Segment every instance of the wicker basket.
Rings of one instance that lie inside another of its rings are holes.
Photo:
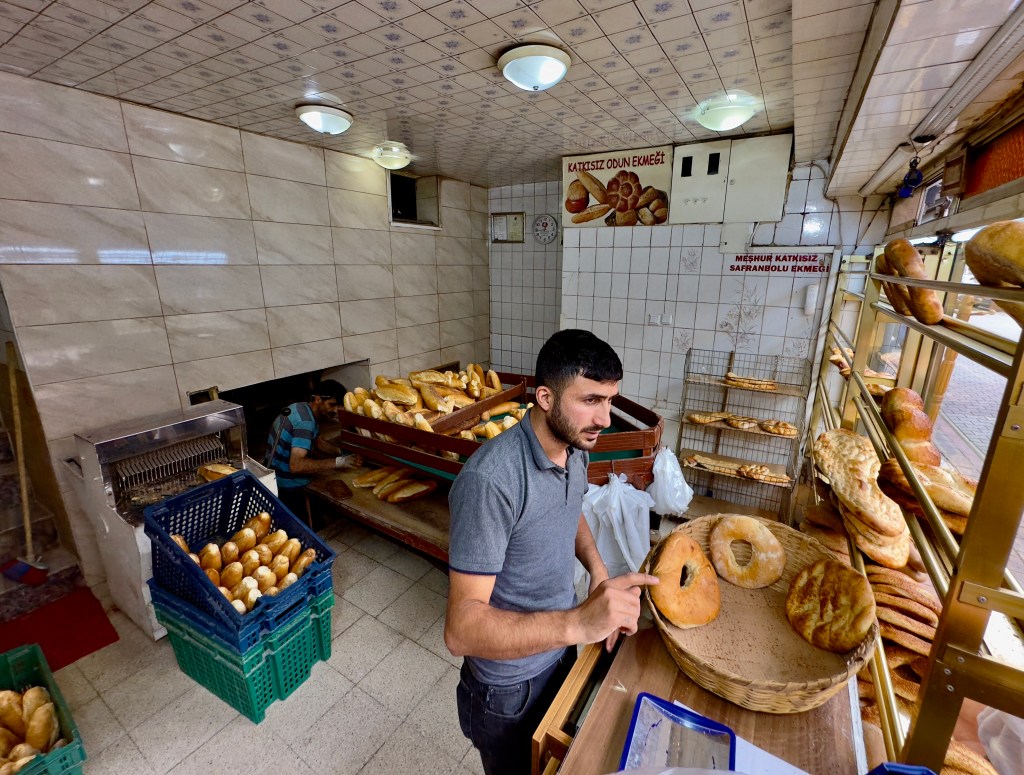
[[[787,552],[787,564],[781,579],[762,589],[743,589],[719,578],[722,603],[719,617],[705,626],[681,630],[662,618],[645,590],[644,594],[656,625],[670,654],[684,673],[702,687],[742,707],[756,711],[781,714],[802,712],[820,706],[842,689],[870,659],[877,636],[877,622],[859,647],[845,654],[835,654],[812,646],[794,631],[785,615],[785,600],[791,581],[801,569],[822,558],[835,558],[822,544],[806,535],[775,521],[760,519],[780,541]],[[709,557],[708,535],[722,514],[693,519],[677,528],[695,540]],[[647,571],[663,540],[649,553],[642,570]],[[734,544],[734,550],[742,561],[742,544]]]

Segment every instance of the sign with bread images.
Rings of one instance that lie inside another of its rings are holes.
[[[632,226],[641,225],[651,226],[667,223],[672,166],[672,145],[653,148],[606,152],[583,156],[563,157],[564,227]]]

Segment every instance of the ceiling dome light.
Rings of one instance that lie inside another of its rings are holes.
[[[556,85],[566,75],[571,61],[569,56],[559,49],[552,46],[531,44],[517,47],[505,52],[498,60],[497,65],[506,79],[519,88],[529,91],[546,90]]]
[[[694,119],[704,127],[713,131],[727,131],[739,127],[755,115],[761,107],[757,98],[743,90],[731,89],[722,94],[714,96],[700,102],[694,112]]]
[[[412,155],[405,144],[395,141],[388,140],[374,147],[372,154],[372,158],[377,164],[386,169],[393,170],[400,169],[408,165],[412,159]]]
[[[295,107],[296,115],[308,126],[315,131],[326,134],[335,135],[343,133],[352,125],[354,118],[350,113],[335,107],[319,104],[306,104]]]

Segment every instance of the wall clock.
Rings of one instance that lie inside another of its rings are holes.
[[[549,244],[554,241],[558,233],[558,222],[554,215],[543,214],[536,217],[533,223],[533,230],[534,238],[541,244]]]

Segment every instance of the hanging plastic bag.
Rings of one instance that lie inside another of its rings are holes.
[[[1001,773],[1015,772],[1024,758],[1024,719],[993,708],[985,708],[978,715],[978,736],[992,765]]]
[[[626,482],[626,475],[609,474],[609,484],[589,489],[584,499],[583,511],[600,553],[611,577],[638,571],[650,549],[650,533],[649,512],[653,505],[653,500],[646,492],[638,490]]]
[[[647,491],[653,499],[655,512],[663,516],[673,515],[680,516],[686,512],[693,496],[693,490],[685,481],[678,459],[672,451],[666,447],[662,447],[656,457],[653,469],[654,480]]]

